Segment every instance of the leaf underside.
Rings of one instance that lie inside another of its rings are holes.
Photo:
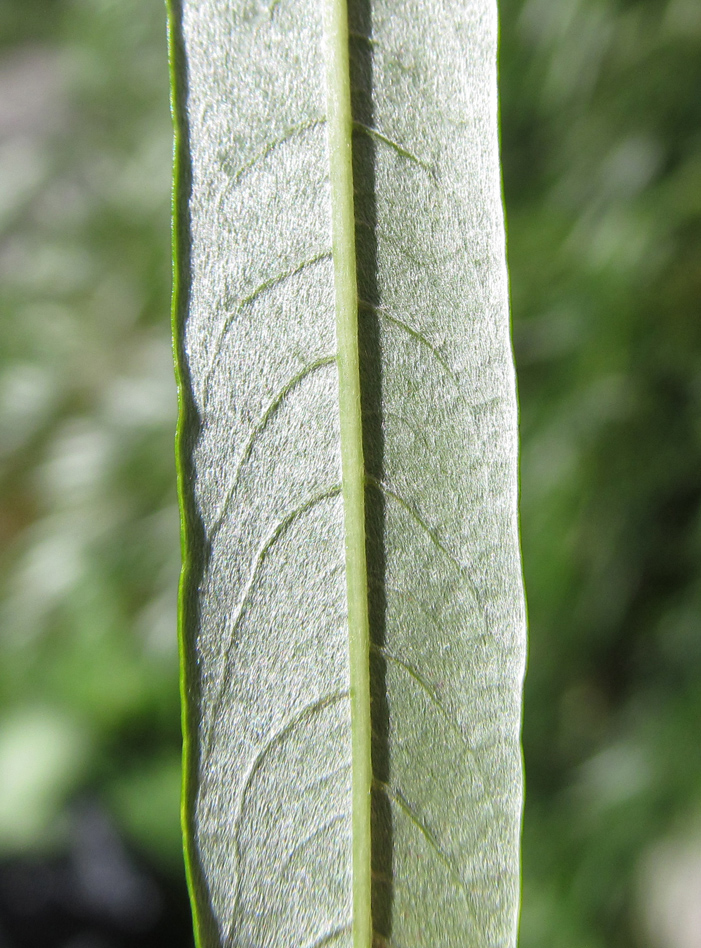
[[[496,14],[494,0],[350,0],[348,16],[361,403],[365,485],[366,584],[370,634],[371,858],[365,866],[352,856],[363,821],[353,794],[354,755],[363,740],[351,711],[346,539],[341,434],[344,383],[339,386],[328,115],[329,92],[323,3],[298,0],[171,0],[171,34],[177,146],[175,326],[181,401],[179,448],[185,561],[181,591],[185,758],[184,825],[197,935],[201,948],[371,948],[353,923],[359,912],[372,916],[375,944],[406,948],[492,948],[516,944],[522,787],[519,736],[525,629],[517,530],[516,403],[510,343],[497,135]],[[358,905],[358,891],[372,891],[371,905]]]

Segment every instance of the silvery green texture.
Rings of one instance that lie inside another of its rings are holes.
[[[322,10],[309,0],[280,0],[267,6],[242,0],[185,0],[174,27],[182,34],[186,67],[180,77],[181,118],[192,172],[184,282],[190,287],[179,341],[186,426],[182,436],[185,502],[190,522],[183,633],[189,728],[188,822],[191,869],[203,946],[351,946],[351,731],[331,227]],[[496,10],[492,0],[392,2],[351,3],[351,78],[356,77],[354,141],[361,364],[367,474],[368,582],[372,643],[374,919],[378,936],[397,948],[511,946],[516,940],[521,802],[520,701],[525,628],[517,534],[516,407],[510,343],[497,139]]]
[[[392,934],[398,945],[501,946],[515,943],[518,899],[518,842],[521,810],[520,697],[525,635],[517,533],[516,406],[510,342],[497,135],[496,5],[490,1],[409,0],[398,7],[392,0],[375,0],[372,5],[372,90],[376,255],[375,302],[381,359],[382,471],[371,471],[383,496],[383,565],[385,682],[389,712],[387,796],[390,802],[393,848]]]
[[[224,945],[304,946],[335,930],[346,932],[350,919],[350,730],[335,329],[321,16],[308,2],[282,3],[271,12],[247,3],[186,2],[182,24],[188,59],[189,91],[187,106],[192,153],[191,240],[192,285],[183,342],[200,431],[192,450],[193,488],[205,549],[198,581],[198,620],[191,673],[199,714],[192,765],[198,770],[192,820],[202,884],[198,899],[211,906],[210,938]]]

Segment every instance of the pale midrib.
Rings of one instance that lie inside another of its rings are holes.
[[[327,119],[329,150],[333,253],[335,280],[337,346],[342,473],[342,494],[344,507],[351,707],[352,774],[353,943],[353,948],[372,948],[371,896],[371,726],[370,709],[368,591],[365,546],[364,473],[358,339],[358,299],[356,277],[355,235],[352,165],[352,130],[347,9],[346,0],[324,0],[327,90]]]

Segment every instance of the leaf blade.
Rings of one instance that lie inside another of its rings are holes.
[[[187,74],[180,77],[193,188],[188,196],[187,275],[191,283],[178,328],[187,417],[181,421],[181,459],[190,524],[182,623],[189,729],[186,822],[191,854],[191,876],[202,944],[313,944],[335,932],[333,944],[347,939],[351,914],[347,881],[350,873],[349,724],[345,599],[334,306],[328,200],[324,81],[320,20],[280,10],[262,26],[246,17],[245,7],[213,3],[184,5],[174,22],[187,50]],[[282,242],[278,238],[287,200],[297,198],[298,223]],[[255,69],[235,75],[225,67],[229,57],[256,63]],[[294,33],[309,53],[300,63],[283,38]],[[311,838],[312,813],[330,826],[323,837]],[[281,459],[286,469],[285,488],[276,492],[274,472]],[[279,621],[294,631],[276,645],[272,640]],[[292,570],[299,547],[309,554],[301,570]],[[318,316],[313,325],[305,318],[308,308]],[[302,765],[308,756],[316,762],[311,770]],[[280,775],[279,786],[271,786],[271,773]],[[324,566],[317,571],[311,547]],[[221,103],[238,102],[235,112]]]
[[[367,417],[375,420],[374,449],[367,449],[371,542],[376,551],[369,559],[382,600],[370,608],[375,654],[386,656],[380,670],[387,709],[383,747],[376,752],[375,772],[386,771],[377,793],[384,802],[384,837],[391,836],[392,882],[382,936],[401,945],[514,945],[518,905],[518,838],[521,806],[520,693],[524,656],[524,620],[516,519],[516,405],[510,346],[498,156],[496,82],[496,8],[486,1],[463,4],[410,2],[401,6],[376,0],[371,5],[351,4],[351,33],[360,38],[356,46],[356,148],[359,181],[373,180],[357,200],[359,275],[361,338],[374,336],[379,354],[377,391],[366,398]],[[416,847],[443,877],[439,885],[422,870]]]
[[[192,402],[181,425],[184,505],[190,524],[182,603],[187,751],[186,802],[192,882],[202,944],[349,945],[355,921],[355,948],[368,948],[370,908],[378,943],[494,946],[514,943],[518,895],[518,832],[521,806],[519,732],[523,642],[523,610],[516,526],[515,400],[509,340],[496,137],[495,20],[492,3],[407,5],[400,15],[390,5],[350,3],[350,39],[364,454],[366,467],[367,586],[371,625],[372,749],[372,906],[350,863],[359,839],[348,768],[359,774],[347,691],[353,687],[344,505],[340,504],[343,389],[333,369],[339,327],[334,289],[339,260],[330,266],[334,186],[327,183],[324,42],[320,12],[308,3],[283,2],[263,11],[247,4],[206,0],[172,15],[185,43],[192,90],[180,72],[181,128],[187,127],[193,186],[186,201],[192,224],[178,270],[193,281],[178,324],[183,402]],[[437,51],[426,47],[427,13],[439,20]],[[253,77],[231,66],[251,62]],[[446,88],[457,102],[439,107]]]

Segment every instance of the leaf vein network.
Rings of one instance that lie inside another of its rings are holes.
[[[205,410],[209,400],[209,389],[224,339],[242,309],[256,301],[260,295],[301,274],[307,269],[324,261],[332,261],[332,253],[329,249],[297,264],[288,270],[266,280],[237,302],[233,310],[229,313],[216,335],[212,354],[204,377],[203,388],[204,395],[203,399]]]
[[[470,745],[458,723],[451,716],[432,687],[414,667],[396,656],[384,647],[373,644],[370,649],[404,671],[428,696],[431,701],[437,708],[461,741],[466,751],[472,758],[476,760],[476,752]]]
[[[208,757],[211,753],[215,727],[221,708],[224,692],[225,679],[236,640],[236,633],[255,582],[258,571],[275,544],[296,519],[317,505],[339,495],[341,491],[340,484],[335,486],[309,499],[285,516],[272,530],[257,551],[245,587],[225,636],[226,645],[218,663],[220,671],[214,693],[205,742],[205,756]]]
[[[238,184],[241,178],[258,166],[275,150],[286,143],[308,131],[324,126],[327,118],[322,117],[294,125],[289,127],[280,138],[271,141],[265,144],[249,161],[238,168],[231,178],[231,184]]]
[[[309,364],[288,380],[270,402],[254,427],[250,430],[248,438],[235,467],[232,480],[226,492],[220,511],[216,516],[209,531],[210,542],[214,541],[224,521],[226,514],[234,496],[241,470],[249,457],[256,440],[261,434],[270,420],[296,386],[306,378],[324,367],[336,364],[336,355],[330,355],[316,360]]]
[[[348,813],[340,813],[322,823],[314,830],[297,843],[289,852],[286,858],[280,866],[280,872],[282,873],[286,870],[298,853],[304,849],[317,838],[323,836],[335,825],[344,820],[348,820]]]
[[[441,551],[454,565],[466,580],[477,603],[481,605],[480,597],[475,584],[471,577],[467,568],[435,534],[435,532],[426,522],[410,503],[389,488],[381,481],[370,475],[366,475],[366,483],[380,491],[385,496],[394,501],[407,511],[437,549]]]
[[[373,783],[380,790],[391,800],[395,803],[400,810],[405,814],[410,821],[422,834],[431,848],[447,868],[464,897],[470,912],[474,916],[474,911],[469,891],[464,881],[450,858],[431,831],[406,800],[399,790],[395,790],[388,784],[374,778]]]
[[[394,140],[390,137],[378,130],[354,119],[353,124],[354,131],[365,135],[391,148],[400,156],[410,161],[422,169],[429,177],[433,181],[435,181],[435,172],[432,166],[426,161],[415,155],[404,146]]]
[[[236,862],[235,874],[236,878],[232,915],[233,925],[237,920],[237,910],[240,903],[240,861],[239,834],[245,806],[246,796],[254,778],[260,769],[265,759],[272,749],[283,741],[311,716],[349,697],[349,690],[345,690],[322,696],[304,706],[299,712],[287,719],[281,727],[268,737],[262,746],[258,748],[247,770],[243,781],[239,789],[238,800],[233,823],[232,832]]]
[[[334,929],[326,935],[320,937],[305,947],[306,948],[322,948],[329,945],[341,935],[344,934],[352,929],[352,923],[348,922]]]
[[[375,305],[368,301],[363,299],[359,299],[359,305],[364,308],[380,316],[384,319],[402,329],[408,334],[426,347],[438,361],[453,383],[457,386],[459,385],[458,379],[453,370],[437,348],[418,330],[414,328],[400,318],[388,312],[386,308]]]
[[[411,595],[407,595],[407,590],[384,582],[370,576],[368,582],[371,587],[395,593],[399,599],[410,600],[412,608],[416,608],[420,612],[441,632],[444,626],[440,625],[434,613],[419,599]]]

